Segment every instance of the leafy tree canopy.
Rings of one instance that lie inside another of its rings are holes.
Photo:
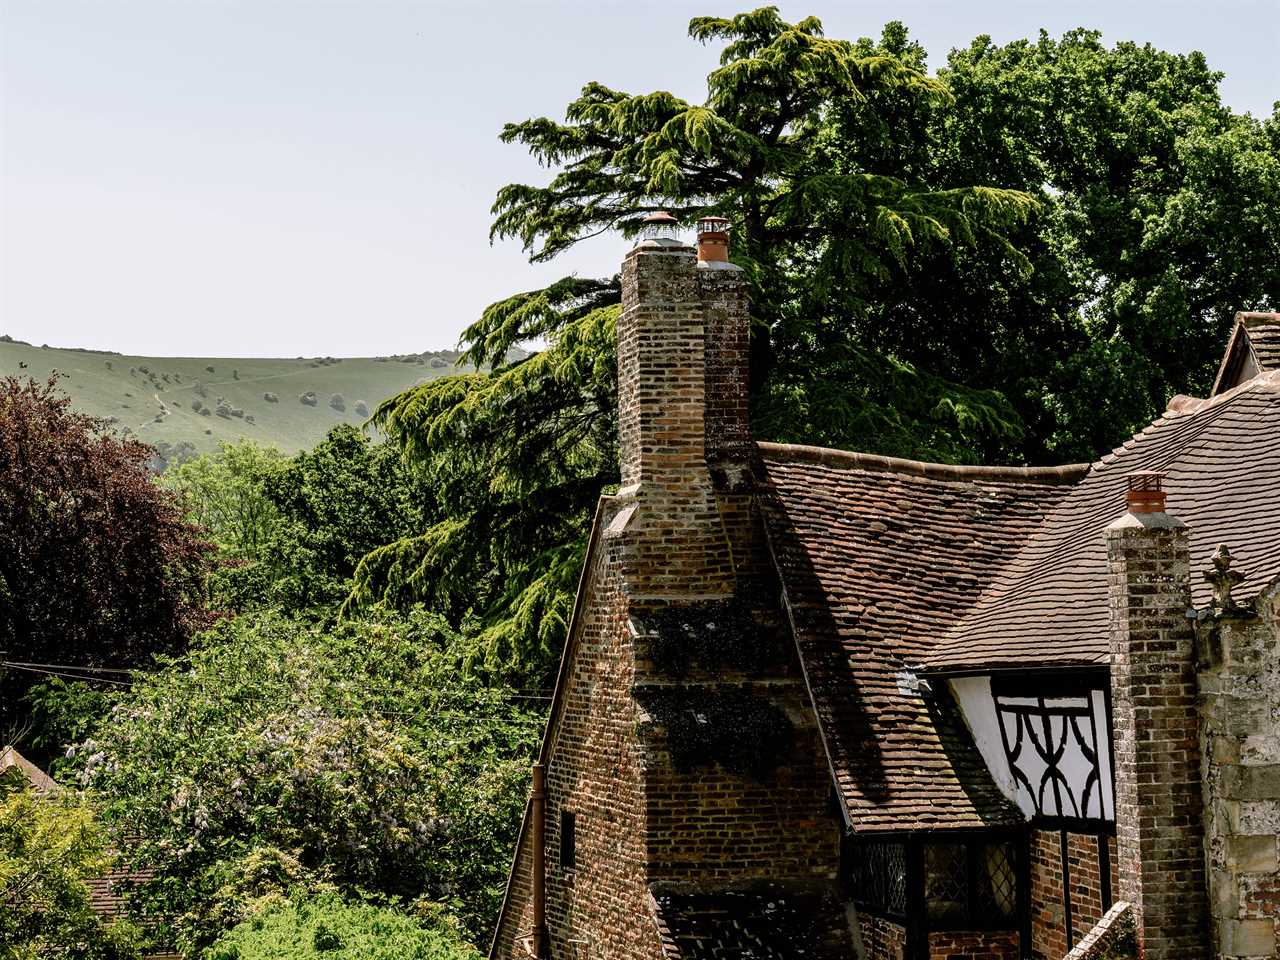
[[[534,260],[549,260],[589,235],[615,230],[631,235],[647,212],[666,208],[686,222],[706,213],[725,215],[734,225],[733,259],[747,270],[753,290],[753,425],[757,437],[937,460],[1036,462],[1090,459],[1151,419],[1171,393],[1204,390],[1233,311],[1280,299],[1280,235],[1267,212],[1280,206],[1280,120],[1234,116],[1219,100],[1216,75],[1198,54],[1176,55],[1129,43],[1108,47],[1088,30],[1000,47],[981,37],[929,77],[924,50],[895,22],[876,41],[827,39],[814,17],[787,24],[772,7],[729,18],[695,18],[689,34],[723,51],[700,104],[663,92],[633,95],[590,82],[560,120],[538,118],[506,126],[502,139],[523,146],[553,171],[547,184],[504,186],[494,204],[493,236],[520,238]],[[617,317],[618,280],[571,279],[495,302],[462,337],[480,373],[422,385],[384,403],[373,418],[413,461],[446,478],[451,493],[435,526],[372,554],[362,565],[352,602],[426,600],[479,613],[490,660],[544,679],[558,651],[594,498],[616,480],[612,325]],[[547,345],[541,353],[511,363],[509,349],[532,339]]]
[[[83,784],[99,799],[103,820],[129,869],[150,874],[133,892],[133,910],[168,926],[169,937],[187,952],[200,948],[268,902],[291,893],[359,892],[389,903],[416,904],[455,916],[465,932],[478,937],[494,919],[524,801],[523,783],[540,727],[538,716],[512,691],[460,678],[449,652],[457,638],[439,618],[419,614],[407,620],[388,615],[344,623],[332,633],[266,612],[224,623],[199,639],[187,657],[169,661],[160,672],[137,676],[86,740],[71,751]]]
[[[313,448],[286,459],[279,451],[247,441],[223,445],[217,453],[202,455],[166,471],[160,482],[180,496],[190,518],[204,527],[220,549],[221,564],[212,580],[213,607],[235,611],[266,606],[325,612],[346,597],[357,562],[366,553],[388,541],[422,531],[433,508],[434,487],[408,468],[397,449],[371,440],[349,424],[336,427]]]
[[[104,422],[74,412],[53,378],[43,385],[28,379],[0,379],[0,589],[0,646],[7,660],[28,663],[87,665],[144,663],[156,652],[180,649],[194,629],[206,622],[201,606],[209,547],[185,519],[174,497],[155,486],[147,468],[152,452],[146,445],[112,435]],[[0,686],[0,715],[16,724],[13,707],[33,675],[12,670]]]

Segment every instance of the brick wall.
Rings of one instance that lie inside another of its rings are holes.
[[[1114,867],[1116,859],[1116,837],[1103,837],[1111,875],[1110,888],[1106,897],[1102,888],[1103,871],[1098,836],[1093,834],[1066,833],[1066,844],[1069,884],[1072,937],[1068,939],[1066,919],[1068,902],[1064,895],[1062,860],[1062,832],[1057,830],[1032,830],[1030,837],[1030,880],[1032,957],[1036,960],[1060,960],[1074,944],[1079,943],[1105,914],[1104,905],[1118,900],[1118,886]]]
[[[1280,956],[1280,866],[1277,845],[1280,828],[1280,600],[1274,590],[1263,594],[1252,609],[1205,617],[1199,624],[1201,659],[1200,685],[1203,726],[1204,790],[1213,938],[1217,958]]]
[[[929,953],[930,960],[1019,960],[1020,951],[1019,935],[1015,932],[933,932],[928,935]]]
[[[1191,605],[1188,536],[1185,526],[1165,513],[1128,514],[1108,527],[1112,702],[1113,706],[1117,829],[1117,872],[1121,897],[1133,905],[1138,935],[1148,960],[1195,960],[1207,956],[1208,925],[1203,846],[1203,817],[1193,629],[1185,613]]]
[[[904,927],[889,920],[859,912],[859,924],[865,960],[904,960],[906,947],[906,932]]]
[[[693,249],[685,247],[641,247],[630,252],[622,268],[622,311],[618,323],[619,429],[621,468],[620,499],[635,505],[634,515],[628,520],[622,558],[628,593],[639,597],[683,599],[731,595],[735,587],[733,550],[723,531],[706,455],[707,429],[707,338],[702,296],[704,287],[718,295],[714,314],[722,333],[731,320],[745,319],[745,308],[730,310],[728,304],[745,289],[702,283]],[[729,355],[720,358],[713,384],[730,379],[724,368]],[[723,433],[723,416],[715,413],[717,437]]]
[[[622,591],[617,542],[604,537],[594,554],[567,673],[561,680],[562,706],[554,720],[547,774],[546,830],[547,926],[556,957],[572,957],[580,948],[582,957],[661,958],[661,950],[648,901],[643,757],[634,733],[639,713],[631,695],[635,664],[627,622],[628,605]],[[506,917],[499,928],[494,956],[502,959],[525,957],[518,941],[531,930],[530,874],[533,854],[526,835],[516,863]],[[576,870],[567,872],[559,861],[561,812],[575,814]]]
[[[1132,906],[1124,901],[1118,901],[1072,950],[1063,960],[1113,960],[1117,957],[1134,955],[1135,951]]]
[[[724,889],[764,879],[836,880],[839,867],[839,830],[829,806],[830,777],[792,644],[786,643],[762,675],[747,677],[722,670],[669,677],[653,662],[643,631],[647,617],[666,607],[732,597],[749,608],[765,633],[786,630],[748,478],[749,435],[746,420],[747,305],[745,283],[736,269],[700,270],[689,248],[642,246],[629,255],[623,267],[623,311],[618,324],[622,488],[603,505],[547,741],[545,822],[548,931],[554,957],[655,960],[662,954],[648,889],[652,881]],[[732,687],[785,711],[794,733],[793,748],[771,775],[756,779],[728,772],[715,763],[682,773],[671,762],[662,719],[649,716],[643,704],[677,686],[694,703]],[[526,838],[520,850],[493,955],[504,960],[523,957],[520,940],[530,930],[532,851]],[[576,868],[568,872],[559,861],[562,813],[575,815]]]
[[[705,445],[708,462],[718,465],[735,464],[743,467],[752,455],[753,445],[749,423],[749,362],[750,340],[749,307],[746,275],[737,269],[710,269],[703,266],[697,270],[700,298],[706,325],[706,394],[710,401],[705,413]]]
[[[1019,934],[1013,931],[938,931],[927,934],[929,960],[1018,960],[1021,956]],[[907,935],[904,927],[890,920],[861,912],[858,919],[863,949],[863,960],[907,960],[906,949]]]
[[[791,761],[761,780],[726,773],[718,768],[681,773],[672,768],[661,726],[646,728],[650,879],[702,883],[731,887],[751,881],[804,878],[836,880],[839,868],[839,822],[830,809],[831,778],[807,696],[799,680],[776,682],[750,685],[751,692],[784,709],[795,728]]]

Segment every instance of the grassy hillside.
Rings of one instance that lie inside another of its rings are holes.
[[[108,419],[167,454],[178,452],[202,452],[214,449],[219,441],[245,437],[292,452],[311,446],[339,423],[361,424],[382,399],[424,380],[458,372],[455,353],[446,351],[397,358],[301,359],[158,358],[35,346],[19,342],[0,342],[0,375],[29,375],[42,382],[54,369],[65,375],[62,385],[80,411]]]

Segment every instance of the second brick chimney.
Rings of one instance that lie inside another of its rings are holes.
[[[1209,955],[1194,628],[1186,613],[1192,604],[1188,531],[1183,523],[1167,512],[1159,473],[1132,474],[1126,496],[1128,511],[1107,528],[1116,819],[1120,897],[1133,905],[1144,960],[1201,960]]]
[[[735,584],[735,559],[717,501],[717,490],[745,486],[751,445],[747,410],[748,300],[743,271],[727,260],[727,221],[702,221],[701,241],[708,258],[679,240],[675,221],[664,213],[647,219],[640,243],[628,254],[622,269],[622,312],[618,321],[619,431],[623,506],[610,531],[624,540],[628,588],[633,595],[669,599],[697,599],[731,595]]]

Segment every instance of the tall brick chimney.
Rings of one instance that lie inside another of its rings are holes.
[[[622,269],[622,312],[617,325],[621,478],[619,498],[624,505],[609,531],[625,540],[629,590],[633,595],[670,599],[693,599],[725,596],[734,592],[735,560],[717,502],[717,489],[741,488],[746,482],[750,442],[747,405],[748,299],[742,270],[727,260],[727,221],[703,221],[699,252],[678,240],[676,221],[665,213],[647,219],[640,242],[627,256]]]
[[[1128,512],[1107,528],[1116,817],[1120,897],[1133,903],[1144,960],[1200,960],[1209,956],[1208,921],[1194,628],[1186,613],[1192,605],[1188,532],[1183,522],[1165,512],[1165,496],[1158,473],[1141,473],[1129,477]]]

